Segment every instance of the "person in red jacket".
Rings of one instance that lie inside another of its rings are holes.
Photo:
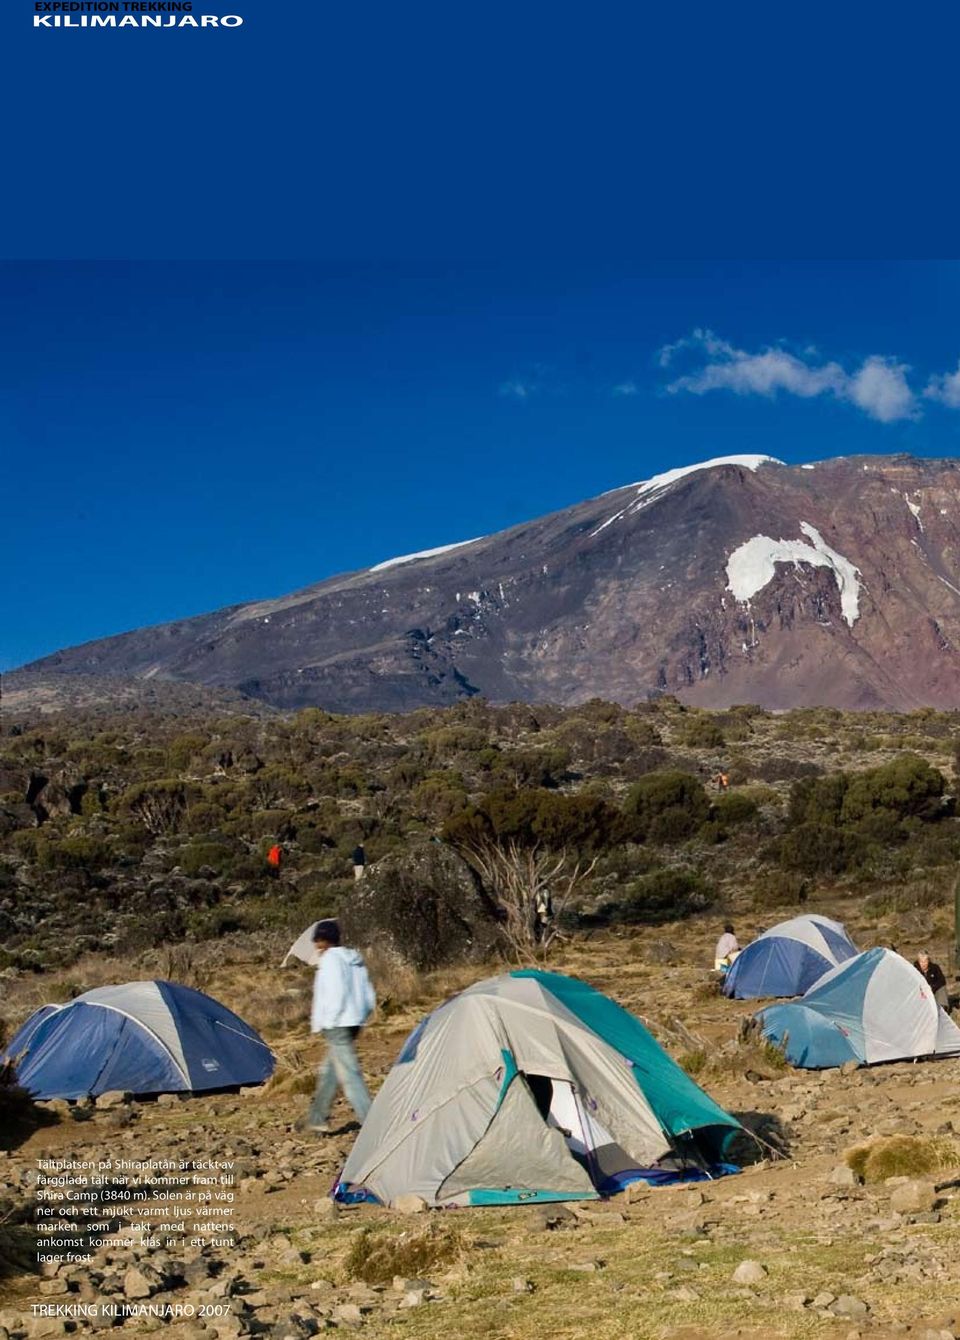
[[[277,878],[279,875],[282,862],[282,847],[278,844],[274,844],[269,850],[267,856],[268,869],[271,876]]]

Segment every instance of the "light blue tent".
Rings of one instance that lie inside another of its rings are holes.
[[[741,999],[800,996],[818,981],[826,972],[856,955],[857,950],[840,923],[818,915],[804,915],[779,924],[762,934],[739,954],[726,975],[723,986],[724,995]]]
[[[640,1179],[653,1182],[698,1179],[736,1170],[727,1160],[729,1145],[743,1134],[739,1122],[721,1108],[674,1062],[633,1015],[580,980],[553,973],[524,969],[477,983],[433,1011],[407,1039],[388,1077],[377,1094],[340,1177],[336,1193],[341,1200],[374,1200],[391,1205],[402,1194],[416,1194],[432,1206],[522,1203],[595,1198]]]
[[[95,988],[64,1004],[44,1006],[30,1017],[9,1043],[4,1059],[14,1064],[18,1082],[38,1099],[77,1098],[119,1089],[139,1094],[196,1091],[261,1083],[274,1072],[274,1055],[253,1029],[219,1002],[198,991],[166,981],[145,981]]]
[[[960,1054],[960,1030],[938,1005],[927,982],[915,967],[893,951],[879,948],[863,952],[824,975],[797,1003],[772,1005],[757,1013],[765,1037],[783,1049],[790,1063],[798,1067],[815,1069],[837,1067],[851,1061],[861,1064]]]

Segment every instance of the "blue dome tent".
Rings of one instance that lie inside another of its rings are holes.
[[[867,1065],[888,1061],[960,1054],[960,1029],[938,1005],[927,982],[915,967],[890,949],[877,948],[859,954],[828,973],[797,1002],[768,1006],[757,1014],[764,1036],[782,1048],[793,1066],[812,1069],[838,1067],[850,1061]]]
[[[77,1098],[119,1089],[136,1093],[189,1092],[265,1082],[274,1070],[274,1055],[253,1029],[219,1002],[196,990],[166,981],[143,981],[96,988],[63,1005],[47,1005],[34,1013],[9,1042],[4,1059],[14,1064],[19,1083],[38,1099]]]
[[[857,950],[840,923],[818,915],[804,915],[779,924],[762,934],[739,954],[723,980],[724,995],[741,999],[800,996],[816,983],[826,972],[856,955]]]

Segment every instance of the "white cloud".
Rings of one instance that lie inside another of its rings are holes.
[[[664,346],[659,353],[660,366],[670,366],[680,353],[688,351],[707,356],[704,365],[671,381],[665,389],[671,394],[683,392],[700,395],[717,390],[728,390],[739,395],[760,395],[770,399],[780,393],[806,398],[828,395],[855,405],[872,418],[884,422],[918,417],[916,399],[906,377],[907,365],[878,356],[869,356],[852,375],[836,362],[814,362],[817,353],[809,348],[803,357],[775,345],[754,353],[737,348],[708,330],[695,330],[692,336]],[[960,398],[960,374],[958,370],[958,394]]]
[[[499,388],[499,394],[504,397],[524,400],[528,398],[534,388],[532,385],[519,379],[509,379],[501,384]]]
[[[849,399],[872,418],[884,423],[918,417],[915,396],[906,379],[907,365],[877,356],[871,356],[849,380],[846,393]]]
[[[612,389],[613,396],[624,396],[628,397],[637,395],[639,389],[636,382],[632,380],[628,380],[615,385]]]
[[[925,397],[939,401],[948,407],[954,409],[960,409],[960,363],[954,373],[947,373],[931,377],[924,392]]]

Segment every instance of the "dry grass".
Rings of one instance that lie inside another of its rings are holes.
[[[881,1182],[890,1177],[900,1176],[917,1177],[930,1175],[960,1166],[960,1142],[946,1137],[928,1136],[895,1135],[875,1138],[850,1148],[844,1154],[847,1165],[865,1182]]]
[[[415,1278],[424,1276],[439,1266],[448,1266],[458,1260],[466,1249],[462,1231],[450,1221],[435,1219],[421,1229],[394,1234],[364,1230],[354,1239],[345,1261],[345,1268],[350,1278],[372,1284],[389,1282],[396,1276]]]

